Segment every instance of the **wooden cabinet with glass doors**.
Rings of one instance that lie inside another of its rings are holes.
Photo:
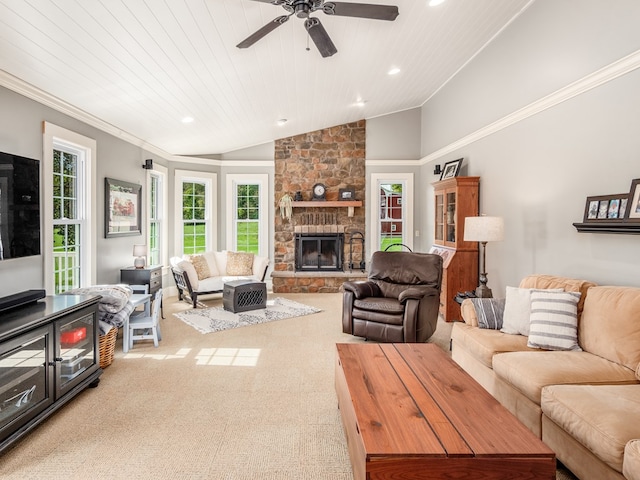
[[[440,313],[446,321],[452,321],[461,320],[460,307],[454,300],[457,292],[474,291],[478,284],[478,242],[464,242],[464,218],[472,216],[477,216],[479,211],[479,177],[455,177],[433,183],[435,214],[434,221],[435,225],[434,244],[429,252],[443,256],[443,276],[440,301]]]

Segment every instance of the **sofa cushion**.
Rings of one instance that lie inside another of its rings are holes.
[[[196,272],[199,280],[202,280],[211,276],[210,270],[206,258],[202,255],[192,255],[189,259],[193,265]]]
[[[223,251],[219,252],[215,251],[217,252],[213,252],[213,254],[215,258],[215,262],[217,266],[219,276],[220,275],[224,275],[226,274],[227,262],[227,251]]]
[[[216,262],[216,260],[214,252],[206,252],[201,255],[205,258],[209,269],[210,276],[220,276],[220,272]]]
[[[508,286],[506,289],[506,294],[502,332],[509,334],[518,334],[528,336],[530,328],[531,298],[531,292],[535,290],[530,288],[517,288]],[[562,292],[562,289],[553,289],[552,292]]]
[[[636,439],[629,441],[625,447],[623,463],[623,474],[627,480],[640,480],[640,439]]]
[[[640,385],[617,385],[613,386],[603,385],[592,386],[586,385],[556,385],[543,388],[541,408],[544,414],[605,463],[618,472],[623,471],[623,452],[628,441],[640,437]]]
[[[624,365],[635,370],[640,362],[640,288],[613,286],[603,286],[590,288],[585,304],[584,311],[579,326],[579,342],[583,349],[599,356]]]
[[[232,276],[236,276],[253,275],[253,265],[254,255],[253,253],[237,252],[227,252],[227,259],[226,274]]]
[[[626,367],[585,351],[537,351],[535,352],[516,352],[497,354],[493,357],[493,369],[497,376],[510,384],[533,402],[540,406],[541,389],[549,385],[572,384],[633,384],[637,383],[634,372]]]
[[[177,263],[176,267],[185,273],[188,277],[189,282],[193,290],[198,290],[199,286],[199,279],[196,271],[191,261],[187,260],[183,260]]]
[[[595,283],[589,281],[558,276],[550,275],[538,275],[529,275],[522,279],[519,286],[521,288],[554,289],[561,289],[568,292],[581,292],[581,298],[577,306],[578,318],[580,320],[588,289],[596,285]]]
[[[582,350],[577,342],[577,304],[580,298],[580,292],[561,292],[534,290],[531,294],[531,314],[530,331],[527,346],[551,350]]]
[[[458,322],[453,325],[452,332],[452,339],[455,344],[489,368],[492,368],[493,356],[498,353],[521,351],[539,351],[527,347],[527,337],[519,335],[512,335],[503,333],[497,330],[482,329]]]
[[[269,264],[269,257],[262,257],[254,254],[253,271],[253,277],[257,280],[263,281]]]

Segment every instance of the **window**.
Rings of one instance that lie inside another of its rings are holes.
[[[230,207],[227,217],[227,248],[231,250],[248,252],[267,257],[268,245],[267,235],[268,227],[268,174],[251,175],[229,174],[227,178],[227,203]]]
[[[147,184],[148,200],[148,265],[166,265],[168,254],[166,245],[167,241],[167,229],[165,212],[167,211],[167,187],[166,183],[167,169],[159,165],[154,165],[154,169],[148,171]]]
[[[96,222],[90,222],[89,218],[96,218],[94,196],[90,190],[95,183],[93,176],[93,153],[96,149],[95,141],[51,124],[45,122],[43,175],[45,192],[44,207],[45,275],[45,288],[49,291],[58,294],[74,288],[95,284],[96,273],[95,256],[95,248]]]
[[[391,245],[403,245],[413,249],[413,237],[411,233],[413,229],[413,215],[412,202],[406,200],[413,198],[413,174],[372,174],[371,180],[372,190],[371,204],[381,205],[375,218],[371,220],[372,230],[371,237],[376,239],[373,248],[383,251]],[[399,250],[404,248],[400,246],[392,249]]]
[[[213,173],[196,172],[176,170],[176,212],[181,212],[181,227],[176,229],[176,251],[185,254],[195,254],[216,250],[217,244],[215,236],[216,214],[216,197],[214,187],[217,175]]]
[[[80,286],[80,272],[81,268],[80,253],[83,247],[82,242],[82,219],[78,207],[81,200],[79,193],[79,180],[83,167],[78,155],[74,153],[54,148],[53,155],[53,216],[54,236],[53,250],[55,285],[54,293],[58,294]]]

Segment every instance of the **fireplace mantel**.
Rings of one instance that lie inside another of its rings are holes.
[[[292,201],[292,207],[297,208],[297,207],[304,208],[348,208],[348,216],[353,217],[355,207],[362,207],[362,200],[330,201],[317,200],[315,201]]]

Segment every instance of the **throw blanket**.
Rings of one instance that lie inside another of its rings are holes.
[[[122,326],[134,308],[129,301],[132,291],[127,285],[97,285],[95,286],[79,288],[64,292],[64,294],[77,295],[101,295],[102,297],[98,304],[99,312],[99,320],[113,326],[118,328]],[[103,332],[103,327],[101,323],[101,334],[107,333],[108,329]]]

